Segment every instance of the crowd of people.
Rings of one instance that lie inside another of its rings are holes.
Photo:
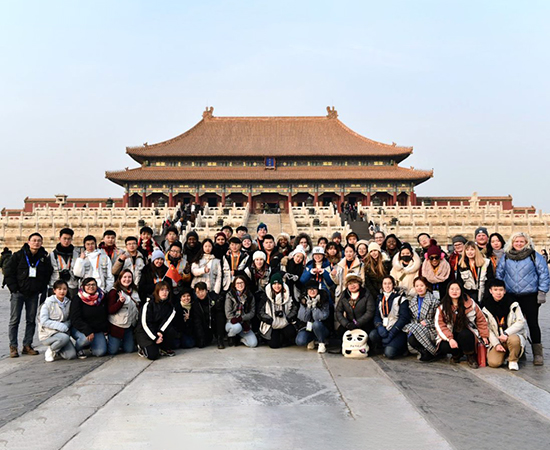
[[[59,231],[59,242],[50,254],[44,249],[42,235],[33,232],[26,243],[3,264],[4,282],[11,292],[9,331],[10,357],[19,357],[18,331],[24,307],[26,324],[22,354],[38,355],[32,341],[37,323],[40,342],[46,346],[45,361],[134,352],[151,360],[175,354],[174,349],[216,345],[219,349],[242,344],[251,348],[262,344],[274,349],[295,345],[320,352],[341,352],[346,356],[382,354],[391,359],[411,354],[427,363],[450,355],[450,363],[458,364],[464,357],[470,367],[507,365],[510,370],[519,370],[518,362],[530,340],[535,366],[544,364],[538,313],[550,287],[547,259],[535,251],[531,238],[523,232],[514,233],[507,241],[498,233],[490,234],[484,226],[476,229],[472,241],[458,234],[452,238],[452,248],[444,249],[427,233],[420,233],[416,243],[403,242],[397,235],[377,231],[371,240],[363,240],[353,231],[343,237],[338,231],[315,242],[305,232],[292,237],[285,233],[270,235],[265,224],[259,224],[253,239],[244,225],[234,230],[226,225],[211,239],[201,239],[195,231],[188,232],[182,242],[177,226],[166,227],[162,239],[154,240],[152,229],[144,225],[138,237],[128,236],[119,248],[115,231],[106,230],[99,244],[95,236],[85,236],[80,249],[73,245],[74,231],[67,227]],[[363,347],[342,351],[359,335]]]

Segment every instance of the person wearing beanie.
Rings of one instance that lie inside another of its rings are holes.
[[[169,267],[165,263],[166,257],[160,249],[156,249],[151,256],[151,261],[143,268],[138,285],[138,291],[143,305],[146,302],[148,298],[152,298],[155,287],[157,283],[163,280]]]
[[[358,235],[353,230],[346,235],[346,243],[349,244],[356,246],[354,245],[357,243],[358,239]]]
[[[345,289],[344,284],[347,275],[353,273],[357,275],[361,278],[361,285],[364,285],[364,273],[363,264],[356,255],[355,247],[349,243],[344,249],[344,257],[331,271],[331,277],[336,286],[335,293],[335,302],[338,303],[340,296]]]
[[[334,232],[331,239],[332,239],[332,243],[333,242],[336,244],[341,255],[343,254],[342,235],[339,231],[335,231],[337,232]]]
[[[460,284],[465,294],[470,297],[481,306],[483,305],[484,297],[488,292],[485,286],[489,286],[494,277],[493,267],[489,259],[485,258],[477,246],[475,242],[470,241],[465,244],[464,251],[459,261],[458,270],[458,276],[457,280]]]
[[[369,339],[374,345],[373,351],[377,353],[383,353],[390,360],[407,353],[407,334],[403,331],[403,327],[409,323],[411,318],[406,293],[397,289],[395,281],[392,276],[388,276],[383,279],[382,286],[382,291],[378,296],[374,319],[374,328],[369,334]]]
[[[440,300],[447,291],[447,287],[451,273],[451,268],[445,257],[445,255],[435,239],[431,239],[427,252],[427,256],[422,265],[421,274],[432,284],[432,292],[436,299]]]
[[[242,243],[241,250],[251,257],[256,250],[258,250],[257,246],[254,244],[251,235],[247,233],[246,233],[241,237]]]
[[[183,253],[186,259],[186,263],[189,267],[190,272],[190,267],[193,261],[195,261],[198,253],[200,252],[202,247],[199,238],[198,234],[194,231],[190,231],[186,236],[185,242],[183,246]]]
[[[332,297],[331,289],[335,285],[330,275],[331,267],[330,263],[326,257],[322,247],[314,247],[311,253],[312,258],[306,265],[299,281],[303,286],[311,280],[312,280],[318,283],[320,288],[326,291],[329,296],[329,300],[332,307],[334,300]]]
[[[290,237],[287,233],[283,232],[282,232],[277,236],[276,241],[276,248],[278,252],[282,257],[287,256],[289,255],[292,250],[290,243]]]
[[[225,234],[221,232],[217,232],[214,237],[214,246],[213,253],[218,260],[223,260],[225,255],[229,252],[229,245],[226,238]]]
[[[263,246],[263,242],[264,238],[268,231],[267,229],[267,225],[262,222],[257,226],[257,235],[256,239],[255,244],[259,250],[264,250]]]
[[[175,242],[179,240],[179,233],[177,227],[173,226],[169,226],[171,227],[166,228],[165,233],[164,231],[165,238],[161,243],[160,247],[165,254],[169,249],[171,245]]]
[[[368,249],[368,254],[365,260],[364,267],[364,273],[365,286],[369,291],[373,299],[377,297],[381,290],[383,278],[389,274],[391,267],[391,261],[384,261],[380,246],[375,242],[370,242]]]
[[[361,239],[357,242],[355,246],[355,251],[356,249],[357,256],[362,263],[364,263],[368,254],[368,250],[369,242],[366,240]]]
[[[311,254],[313,246],[313,243],[311,237],[306,233],[299,233],[295,238],[293,244],[295,249],[299,244],[305,251],[306,253],[306,262],[309,262],[311,259]]]
[[[200,282],[205,283],[209,292],[213,292],[216,294],[220,294],[222,286],[222,277],[223,279],[222,268],[220,262],[213,254],[214,244],[212,240],[207,238],[203,240],[202,247],[191,266],[191,272],[193,276],[191,283],[191,288],[193,288]]]
[[[297,346],[307,346],[307,350],[314,350],[316,340],[318,343],[318,353],[326,353],[326,346],[330,332],[324,322],[329,318],[330,310],[330,305],[328,295],[324,290],[320,289],[318,283],[314,281],[309,281],[304,288],[300,298],[299,307],[296,325],[298,331],[295,342]]]
[[[302,276],[306,262],[306,253],[302,246],[299,245],[286,257],[281,260],[281,270],[285,273],[284,278],[294,299],[299,299],[301,294],[301,288],[300,277]]]
[[[344,284],[345,288],[335,309],[335,314],[338,325],[339,323],[338,333],[341,337],[348,330],[361,329],[369,333],[374,327],[373,321],[375,310],[375,301],[369,290],[362,287],[361,281],[361,277],[353,273],[347,275]]]
[[[410,295],[414,295],[414,280],[418,275],[422,264],[419,255],[414,251],[408,242],[403,243],[399,252],[394,257],[392,261],[392,268],[390,274],[396,282],[397,286],[408,294]]]
[[[468,240],[464,236],[460,235],[455,235],[452,239],[453,251],[449,257],[449,262],[451,270],[450,281],[457,279],[458,275],[458,264],[464,250],[464,246]]]
[[[475,242],[478,248],[483,255],[484,256],[486,255],[488,242],[489,242],[489,235],[488,231],[486,227],[480,226],[475,230],[474,239],[475,237]]]
[[[266,256],[263,251],[257,250],[252,256],[252,262],[250,266],[245,268],[244,272],[251,281],[250,288],[253,294],[257,294],[258,290],[264,291],[270,279],[272,271],[266,261]]]
[[[289,346],[295,344],[296,333],[296,329],[293,323],[297,320],[298,305],[290,294],[290,290],[283,280],[283,275],[280,271],[272,275],[269,284],[265,287],[265,292],[260,294],[259,310],[258,314],[260,321],[260,325],[259,329],[262,337],[269,343],[270,348],[279,348]]]

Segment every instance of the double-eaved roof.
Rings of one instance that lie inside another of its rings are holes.
[[[328,116],[300,117],[213,117],[213,108],[207,108],[201,121],[184,133],[172,139],[155,144],[126,148],[127,153],[138,162],[161,161],[166,159],[231,158],[269,157],[318,158],[341,158],[368,157],[394,160],[397,164],[412,153],[412,148],[377,142],[360,135],[349,128],[340,121],[334,108],[327,108]],[[374,166],[323,166],[319,167],[297,166],[292,167],[277,165],[275,170],[267,170],[263,167],[205,167],[153,167],[144,164],[141,168],[106,173],[106,177],[115,183],[122,184],[132,181],[214,180],[218,181],[303,180],[321,179],[340,180],[366,179],[379,180],[407,180],[421,182],[433,176],[433,172],[402,168],[396,165]]]

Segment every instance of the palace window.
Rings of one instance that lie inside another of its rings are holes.
[[[323,166],[331,166],[333,165],[332,161],[323,161]]]
[[[374,161],[374,165],[377,166],[385,165],[384,164],[384,162],[382,161]]]
[[[209,162],[211,161],[207,162],[207,166],[217,166],[217,162]]]

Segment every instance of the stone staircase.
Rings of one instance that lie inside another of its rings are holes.
[[[369,222],[367,221],[351,221],[349,224],[352,230],[358,235],[359,239],[369,240],[373,238],[369,230]]]
[[[267,225],[268,233],[273,235],[276,239],[276,236],[283,230],[281,218],[282,214],[250,214],[248,221],[246,225],[252,237],[255,238],[256,234],[256,230],[258,225],[262,222]],[[284,231],[288,233],[290,229],[290,224],[288,220],[288,224],[284,230]]]

